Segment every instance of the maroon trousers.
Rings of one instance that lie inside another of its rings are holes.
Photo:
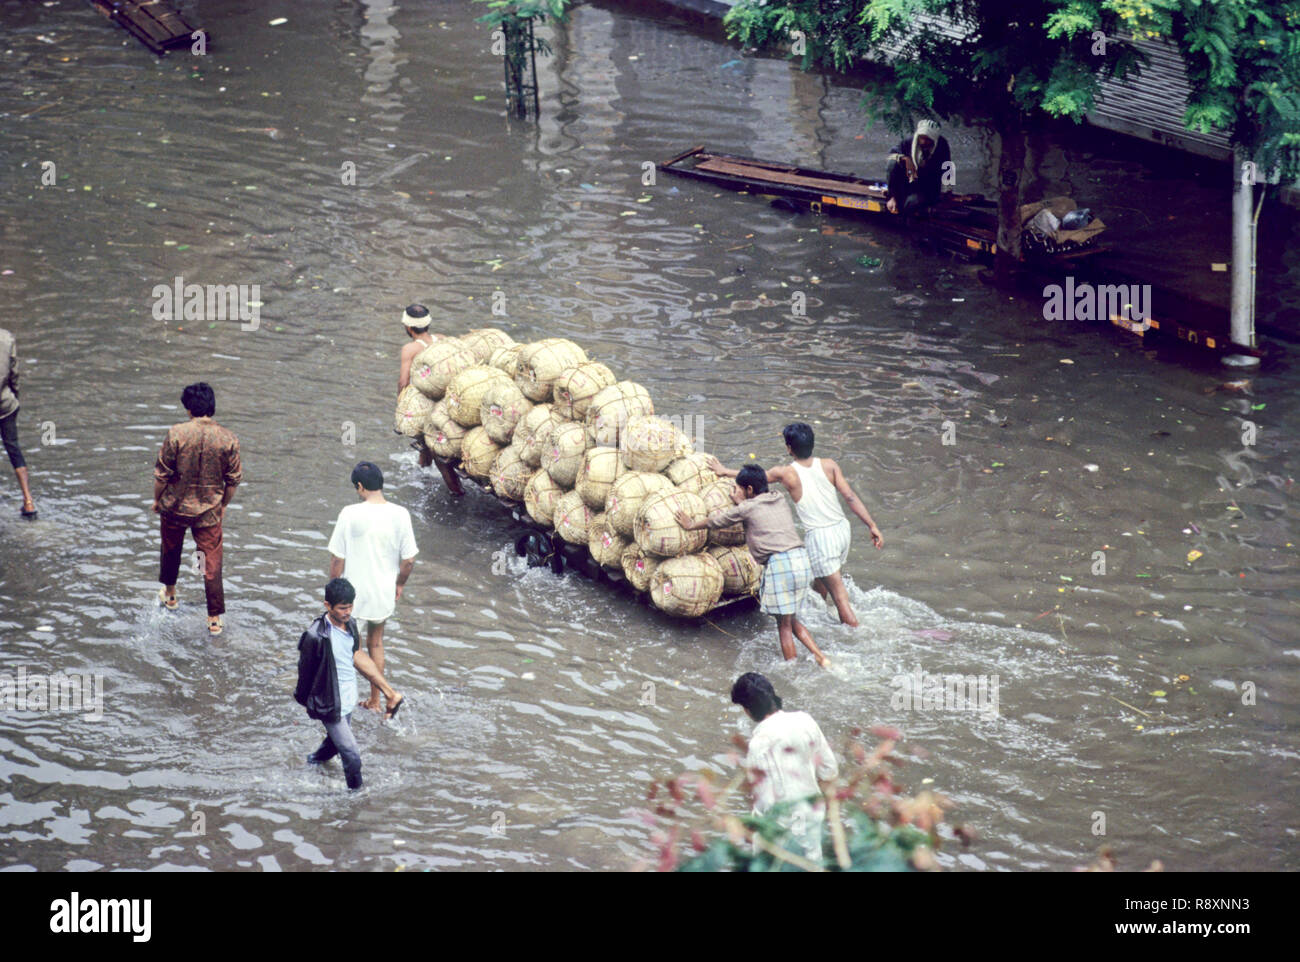
[[[194,527],[194,519],[161,513],[161,555],[159,580],[165,586],[174,586],[177,581],[186,530],[192,530],[196,548],[201,553],[204,566],[204,576],[207,610],[209,616],[222,615],[225,611],[222,572],[222,525],[218,523],[212,526]]]

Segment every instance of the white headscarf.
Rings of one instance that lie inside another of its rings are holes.
[[[918,170],[928,161],[937,144],[940,128],[938,123],[929,119],[924,119],[918,122],[912,141],[911,157],[915,166]],[[919,144],[919,139],[924,136],[930,139],[931,145],[929,149],[923,151]]]

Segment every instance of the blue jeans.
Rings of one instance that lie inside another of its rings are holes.
[[[358,746],[351,728],[351,714],[349,713],[336,722],[325,722],[326,737],[316,751],[309,756],[309,761],[314,764],[321,764],[336,756],[340,756],[348,788],[355,790],[362,787],[361,768],[362,764]]]

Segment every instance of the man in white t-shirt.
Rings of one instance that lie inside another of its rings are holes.
[[[757,724],[749,740],[746,765],[754,798],[753,813],[759,816],[783,802],[787,807],[776,821],[789,832],[789,839],[800,849],[797,853],[820,865],[822,861],[822,840],[825,817],[825,802],[821,784],[838,777],[838,763],[832,750],[816,722],[805,712],[782,711],[782,701],[764,675],[750,672],[740,676],[731,689],[731,701],[742,706]]]
[[[345,575],[357,591],[352,615],[365,629],[367,650],[379,673],[384,671],[383,633],[386,620],[392,615],[412,570],[417,552],[409,511],[387,501],[382,494],[383,476],[378,466],[371,462],[361,462],[353,470],[351,479],[361,500],[359,504],[347,506],[340,512],[328,547],[331,554],[329,577],[333,579]],[[381,711],[381,689],[372,683],[369,698],[361,701],[361,705],[373,711]],[[385,715],[395,712],[396,705],[385,706]]]

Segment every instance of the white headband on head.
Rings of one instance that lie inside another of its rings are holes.
[[[417,329],[428,327],[432,317],[427,313],[421,317],[413,316],[410,312],[410,307],[404,310],[402,317],[402,322],[404,326]]]

